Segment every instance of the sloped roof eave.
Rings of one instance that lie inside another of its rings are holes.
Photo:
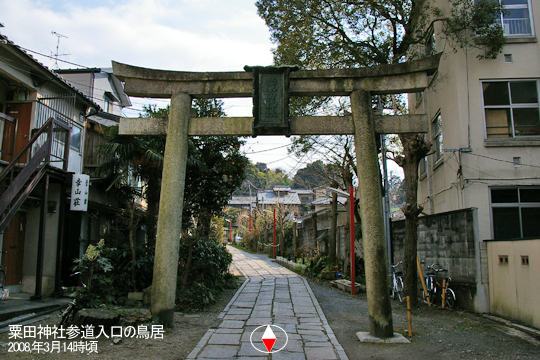
[[[42,64],[35,58],[13,42],[7,38],[7,36],[0,34],[0,46],[7,45],[7,49],[11,50],[13,54],[17,56],[26,58],[30,60],[36,67],[40,71],[45,72],[55,77],[52,79],[56,84],[69,90],[75,92],[78,100],[89,107],[93,107],[97,110],[101,109],[99,105],[95,103],[91,100],[79,90],[74,87],[68,82],[59,75]]]

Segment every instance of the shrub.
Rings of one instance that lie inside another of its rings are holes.
[[[74,260],[75,266],[72,270],[82,273],[86,279],[86,286],[77,290],[75,298],[77,302],[81,307],[94,308],[102,304],[107,304],[114,301],[114,296],[112,296],[113,288],[113,282],[110,275],[105,273],[110,272],[114,269],[106,255],[106,249],[102,238],[96,246],[89,245],[84,255],[79,258]]]
[[[226,287],[230,287],[235,278],[227,274],[229,266],[232,261],[232,255],[226,250],[225,246],[220,245],[215,239],[203,238],[198,238],[195,236],[183,236],[180,245],[180,253],[178,275],[177,308],[184,310],[196,310],[203,309],[214,303],[217,297]]]
[[[140,291],[146,288],[152,284],[155,250],[153,246],[141,245],[135,246],[136,256],[136,260],[132,261],[130,247],[128,243],[123,243],[114,248],[107,249],[107,256],[110,258],[115,270],[111,275],[115,288],[115,293],[120,296],[127,296],[127,293],[131,292],[134,287]],[[133,267],[137,267],[136,280],[134,285],[132,280],[131,273]]]

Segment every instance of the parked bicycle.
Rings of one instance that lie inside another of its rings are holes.
[[[434,263],[431,265],[427,265],[426,278],[426,287],[428,294],[430,300],[432,304],[437,303],[442,304],[442,294],[444,289],[445,297],[445,302],[446,306],[450,308],[454,307],[456,299],[455,293],[449,286],[451,279],[450,277],[445,278],[445,289],[437,277],[437,273],[442,272],[447,272],[447,269],[442,269],[436,268],[440,265]],[[425,293],[423,293],[424,302],[425,300]]]
[[[399,299],[400,302],[404,301],[403,300],[403,286],[402,271],[396,271],[396,267],[403,263],[401,261],[392,266],[392,297],[395,301],[396,297]]]
[[[72,324],[76,314],[80,309],[76,302],[76,298],[75,300],[70,301],[67,306],[64,310],[61,310],[61,316],[60,314],[61,319],[59,323],[58,327],[65,325]],[[69,276],[81,275],[83,273],[79,272],[74,273]],[[82,285],[83,287],[87,287],[86,286],[83,282]]]
[[[2,299],[4,295],[4,290],[6,282],[6,275],[4,270],[2,266],[0,264],[0,299]]]

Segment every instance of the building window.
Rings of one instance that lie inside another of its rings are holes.
[[[538,95],[538,87],[537,80],[528,80],[524,81],[498,81],[482,82],[485,121],[487,138],[509,138],[531,136],[540,136],[540,121]]]
[[[443,144],[442,123],[442,119],[440,111],[439,112],[432,121],[431,128],[433,148],[434,148],[434,163],[438,162],[443,156]]]
[[[501,14],[500,18],[496,22],[502,24],[505,36],[531,36],[532,34],[531,14],[529,0],[499,0],[506,10],[506,14]]]
[[[419,163],[419,173],[420,177],[426,175],[427,171],[427,157],[425,157],[421,159]]]
[[[80,152],[81,148],[81,130],[82,129],[77,126],[72,126],[71,135],[71,140],[70,147]]]
[[[540,207],[540,187],[521,187],[519,188],[491,188],[491,199],[493,230],[494,239],[499,240],[506,240],[528,238],[540,238]]]

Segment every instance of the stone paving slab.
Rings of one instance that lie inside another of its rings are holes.
[[[230,334],[214,333],[216,334],[212,335],[208,342],[208,344],[233,345],[236,345],[240,343],[241,334]]]
[[[330,347],[307,347],[305,350],[306,359],[309,360],[330,360],[337,359],[336,355],[335,355],[333,347],[329,346]]]
[[[233,266],[246,277],[245,281],[219,316],[222,321],[218,328],[209,329],[186,359],[228,359],[245,360],[249,359],[288,360],[349,360],[335,336],[306,280],[295,273],[261,256],[249,254],[230,247],[229,251],[233,254]],[[282,350],[271,354],[256,350],[250,341],[250,337],[259,350],[266,350],[261,339],[266,325],[271,325],[277,336],[276,346],[283,346],[285,342],[285,334],[276,327],[277,325],[287,333],[288,342]]]

